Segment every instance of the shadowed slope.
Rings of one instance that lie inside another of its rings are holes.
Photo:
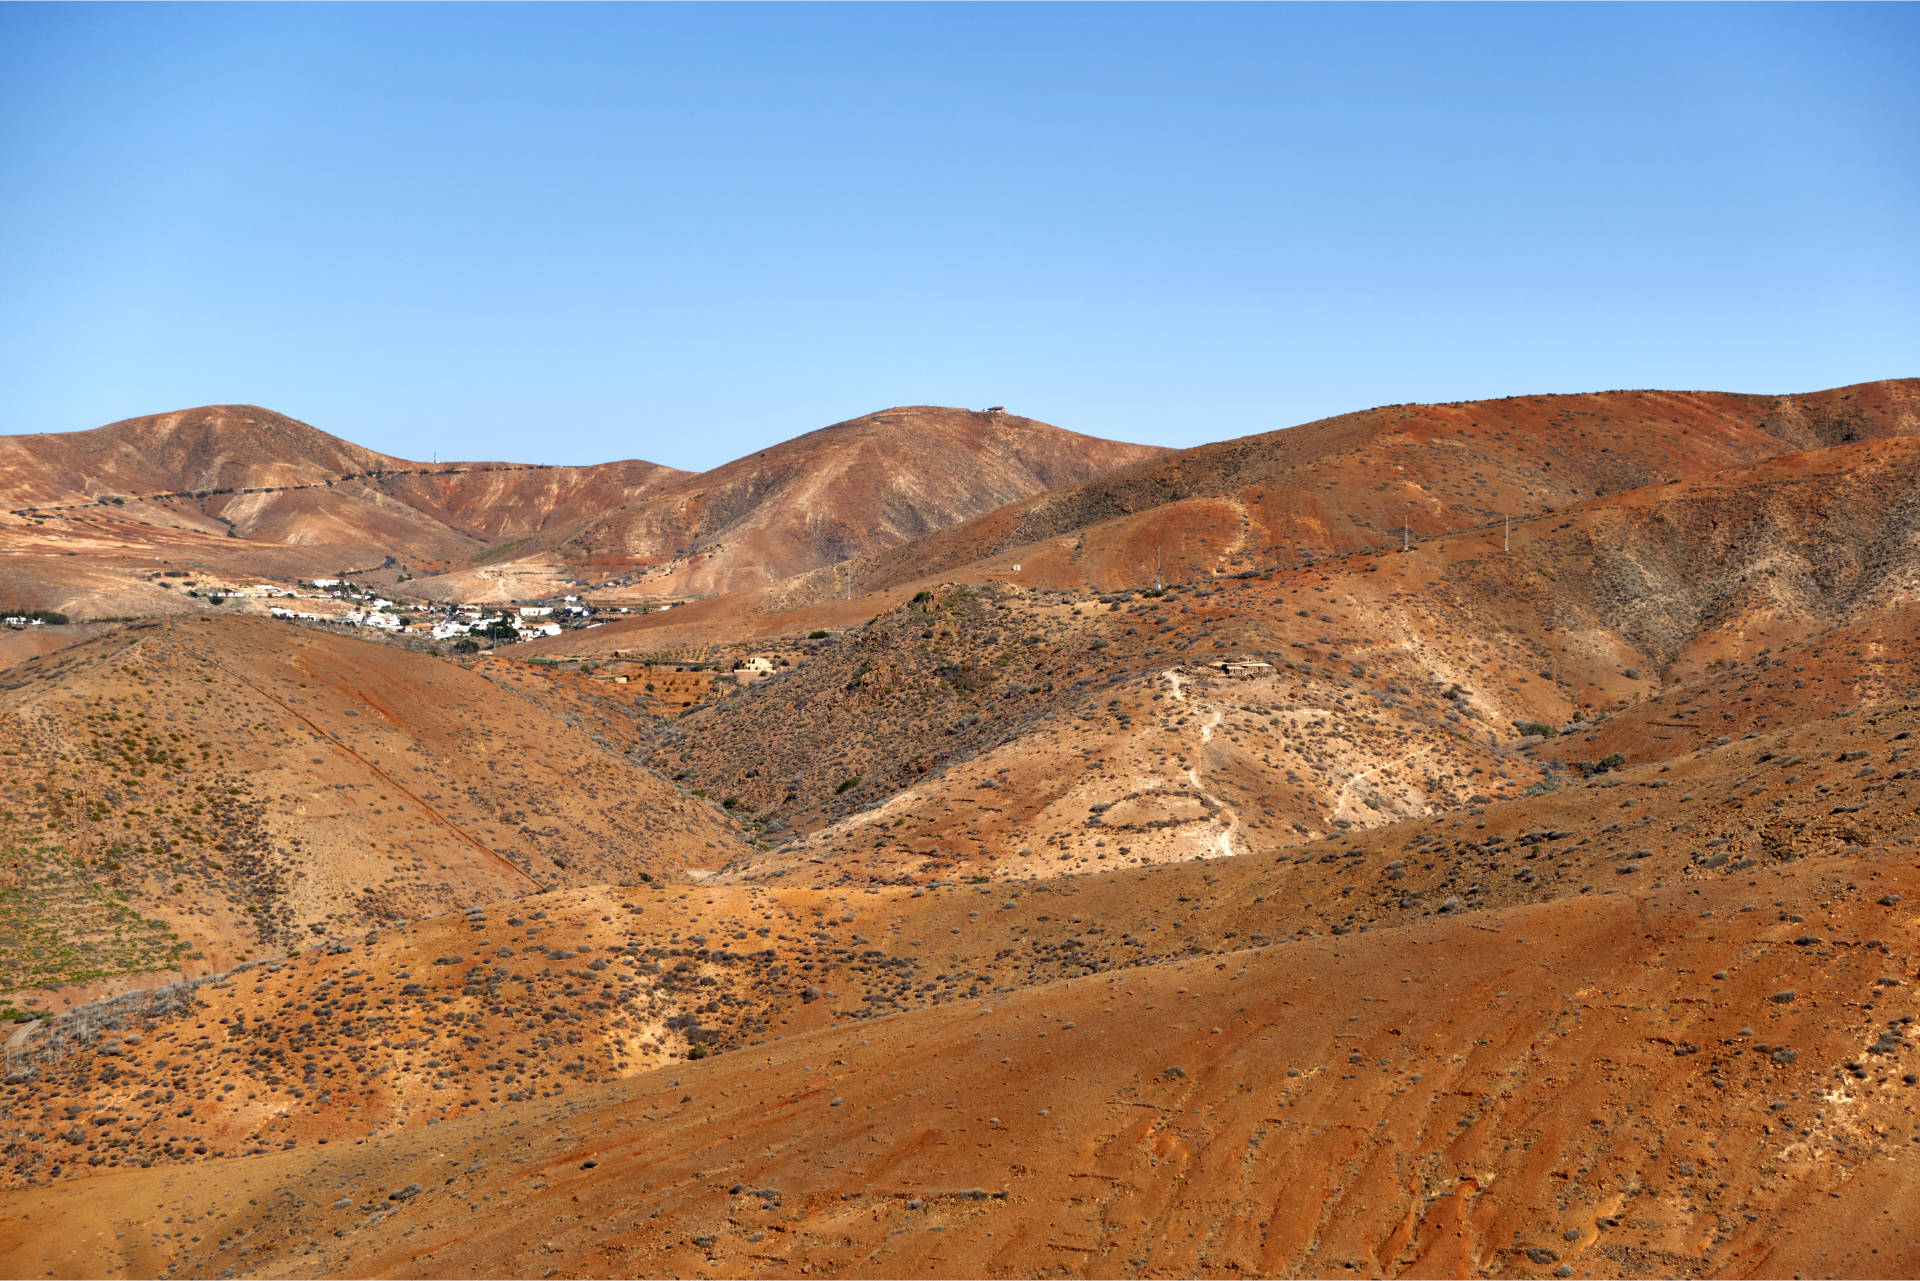
[[[1696,481],[1633,490],[1515,525],[1510,553],[1499,528],[1438,538],[1398,551],[1092,600],[1009,587],[938,587],[831,641],[812,642],[800,666],[682,718],[653,759],[716,795],[738,797],[783,848],[754,855],[728,876],[928,878],[992,870],[1042,874],[1289,845],[1347,826],[1370,826],[1540,784],[1537,768],[1505,754],[1576,719],[1627,707],[1599,749],[1553,748],[1562,759],[1646,758],[1634,728],[1667,718],[1645,699],[1788,641],[1809,649],[1831,628],[1848,651],[1879,645],[1844,692],[1831,679],[1773,671],[1774,699],[1831,709],[1899,688],[1906,620],[1920,576],[1920,440],[1896,438],[1785,456]],[[1714,718],[1712,735],[1755,714],[1781,725],[1786,708],[1746,693],[1743,713]],[[1806,701],[1797,687],[1810,684],[1842,700]],[[1225,673],[1214,665],[1243,659],[1264,665]]]

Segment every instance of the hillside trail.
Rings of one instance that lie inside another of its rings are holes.
[[[1231,495],[1228,500],[1236,519],[1236,531],[1233,540],[1217,553],[1217,563],[1226,564],[1243,554],[1251,543],[1252,522],[1246,501],[1239,495]]]
[[[1175,669],[1168,669],[1161,674],[1169,682],[1174,700],[1210,714],[1210,719],[1200,728],[1199,743],[1194,755],[1196,764],[1188,766],[1186,773],[1191,788],[1226,818],[1215,839],[1216,857],[1231,857],[1243,851],[1244,841],[1242,830],[1244,826],[1235,807],[1223,797],[1207,788],[1197,767],[1216,730],[1224,722],[1224,712],[1214,704],[1191,701],[1187,698],[1186,689],[1191,683]]]
[[[358,763],[417,806],[421,811],[465,842],[487,859],[502,866],[540,893],[548,887],[476,838],[382,768],[335,737],[290,704],[274,695],[255,682],[222,664],[215,662],[210,664],[302,723],[313,733],[343,755]]]
[[[296,484],[247,487],[239,492],[249,495],[265,495],[335,490],[337,486],[360,482],[378,483],[383,480],[410,475],[456,476],[479,472],[506,472],[550,470],[549,465],[507,463],[480,467],[449,467],[427,466],[411,471],[404,469],[340,474],[328,480]],[[30,506],[9,510],[9,514],[28,519],[47,513],[96,508],[97,500]],[[188,491],[154,491],[147,493],[121,495],[129,502],[164,501],[207,497]],[[382,566],[347,570],[351,573],[363,573]],[[213,516],[226,523],[224,517]]]
[[[1393,768],[1406,765],[1416,757],[1431,754],[1433,749],[1428,745],[1422,745],[1398,757],[1354,772],[1348,776],[1336,796],[1331,812],[1330,823],[1339,821],[1344,818],[1357,818],[1358,809],[1352,798],[1353,789],[1370,775]],[[1354,816],[1346,813],[1351,807],[1354,811]]]

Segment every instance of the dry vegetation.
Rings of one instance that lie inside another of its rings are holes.
[[[135,626],[20,664],[6,673],[0,710],[14,754],[0,800],[10,822],[1,905],[13,923],[1,940],[0,1003],[32,987],[181,964],[198,974],[342,935],[548,887],[635,882],[644,874],[679,880],[687,867],[718,867],[743,850],[733,824],[714,808],[663,783],[636,762],[652,730],[629,706],[601,698],[596,683],[487,662],[466,669],[425,655],[262,621],[204,618],[172,626]],[[90,951],[120,932],[111,959]]]
[[[1915,637],[1913,384],[1789,398],[1636,395],[1374,410],[1286,441],[1229,441],[996,516],[1041,540],[986,549],[1043,568],[1037,581],[946,563],[958,534],[922,539],[923,573],[825,613],[754,614],[768,599],[720,601],[596,633],[579,662],[450,661],[239,620],[124,628],[0,671],[12,759],[0,946],[9,964],[42,966],[4,997],[57,1016],[14,1025],[0,1102],[0,1270],[15,1275],[1909,1275],[1920,1262],[1920,1085]],[[1411,460],[1465,528],[1397,550],[1361,545],[1388,459]],[[1166,590],[1086,584],[1181,521],[1188,541]],[[1357,545],[1298,555],[1269,519],[1317,488],[1322,526]],[[1503,491],[1555,471],[1552,507],[1504,528],[1479,524]],[[759,682],[638,661],[676,652],[723,665],[750,649],[786,662]],[[1081,539],[1079,578],[1045,568]]]

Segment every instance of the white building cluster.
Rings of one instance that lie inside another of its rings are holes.
[[[558,635],[564,630],[560,622],[546,620],[555,610],[550,607],[521,607],[516,610],[498,609],[489,611],[470,606],[448,611],[446,616],[430,630],[434,640],[445,640],[479,631],[484,632],[503,624],[512,628],[516,641]]]
[[[303,581],[304,592],[262,584],[248,588],[208,588],[206,593],[228,596],[267,596],[338,601],[347,608],[333,612],[280,604],[269,605],[268,614],[279,619],[324,622],[398,632],[424,633],[437,642],[475,634],[489,634],[504,640],[502,629],[510,629],[514,641],[559,635],[567,627],[595,627],[593,608],[572,594],[553,604],[484,607],[473,605],[447,607],[439,621],[415,624],[406,619],[404,611],[424,612],[418,605],[406,606],[374,594],[344,579],[324,578]]]

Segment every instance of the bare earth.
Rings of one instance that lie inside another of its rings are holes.
[[[0,1086],[0,1273],[17,1276],[1907,1276],[1920,1269],[1920,930],[1920,721],[1919,384],[1905,380],[1792,397],[1639,392],[1388,409],[1134,462],[1007,498],[996,480],[920,529],[873,520],[881,545],[754,581],[637,550],[673,521],[648,499],[580,520],[536,554],[625,583],[711,596],[667,613],[462,659],[272,622],[188,611],[126,624],[7,633],[0,939],[6,1078]],[[805,450],[816,477],[742,516],[764,557],[893,425],[862,420]],[[374,466],[291,436],[250,467]],[[1426,517],[1405,551],[1379,514],[1412,503]],[[953,421],[997,450],[1005,425]],[[727,670],[750,655],[776,660],[764,678]],[[687,481],[631,472],[655,496]]]

